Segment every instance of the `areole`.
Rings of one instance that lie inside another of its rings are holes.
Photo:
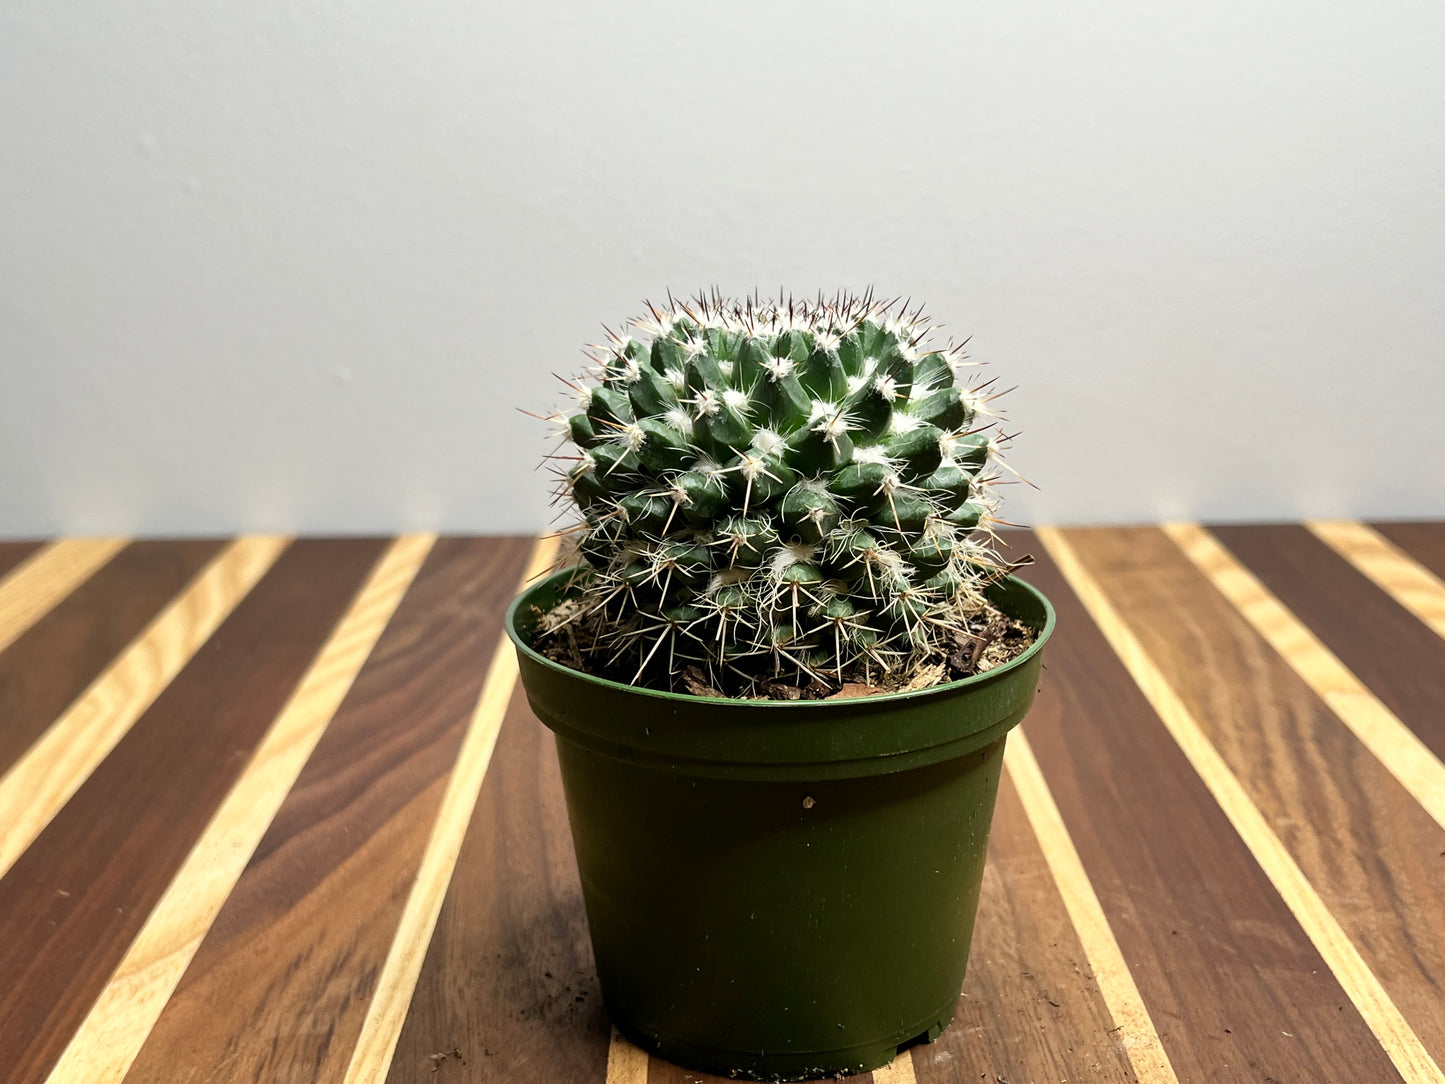
[[[759,1079],[782,1080],[870,1069],[889,1062],[901,1043],[938,1034],[951,1018],[964,974],[1005,738],[1032,702],[1054,614],[1044,596],[1012,576],[989,589],[994,604],[1039,632],[1030,649],[990,672],[925,690],[836,701],[747,701],[699,697],[630,687],[570,669],[533,651],[528,641],[537,617],[562,598],[571,573],[563,571],[537,584],[513,602],[506,627],[518,650],[521,679],[535,714],[555,732],[583,893],[604,999],[617,1027],[640,1045],[692,1069]]]

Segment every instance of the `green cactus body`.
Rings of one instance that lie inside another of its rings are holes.
[[[575,410],[558,417],[578,459],[564,476],[561,495],[581,513],[579,552],[588,564],[577,611],[602,629],[594,647],[602,666],[639,684],[673,688],[683,666],[698,665],[715,687],[741,696],[782,675],[804,681],[878,680],[946,654],[956,631],[983,606],[983,587],[1000,572],[990,547],[997,443],[986,396],[960,382],[961,347],[932,348],[922,311],[848,295],[814,302],[730,300],[715,294],[657,309],[631,324],[644,337],[612,336]]]

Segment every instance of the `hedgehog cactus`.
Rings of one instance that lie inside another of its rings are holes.
[[[570,620],[590,619],[599,633],[588,645],[601,669],[634,683],[673,688],[683,667],[698,665],[715,688],[746,696],[768,681],[886,681],[945,657],[958,630],[983,607],[983,588],[1002,571],[991,549],[998,440],[987,388],[959,380],[966,361],[960,344],[935,348],[923,309],[846,295],[811,302],[730,300],[715,293],[655,308],[593,351],[596,368],[578,385],[575,411],[555,416],[576,448],[558,494],[582,514],[576,530],[586,569]]]

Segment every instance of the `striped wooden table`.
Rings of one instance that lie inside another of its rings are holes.
[[[701,1080],[612,1038],[596,987],[553,748],[521,697],[499,616],[528,570],[549,563],[551,546],[526,539],[407,536],[392,539],[0,542],[0,1078],[7,1082],[669,1082]],[[1445,1082],[1445,524],[1316,523],[1267,527],[1047,530],[1013,536],[1014,549],[1039,556],[1028,576],[1056,602],[1060,621],[1035,711],[1009,744],[969,974],[953,1025],[935,1045],[912,1048],[874,1081]]]

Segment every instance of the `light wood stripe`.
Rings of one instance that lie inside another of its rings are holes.
[[[420,972],[518,674],[516,655],[510,643],[504,640],[495,652],[412,887],[370,1003],[345,1076],[346,1084],[383,1084],[389,1068]],[[560,544],[554,535],[537,540],[520,583],[525,584],[552,566]]]
[[[606,1084],[648,1084],[649,1055],[626,1039],[614,1028],[611,1033],[606,1074]]]
[[[1338,659],[1330,650],[1208,531],[1194,523],[1172,523],[1161,528],[1273,648],[1440,825],[1445,828],[1445,764]]]
[[[279,536],[249,536],[231,543],[155,618],[141,635],[94,681],[0,780],[0,877],[9,870],[25,850],[279,556],[289,540]]]
[[[47,1079],[50,1084],[105,1084],[122,1081],[300,772],[390,620],[436,539],[434,535],[411,535],[398,538],[385,553],[258,746],[249,763],[212,818]]]
[[[1009,737],[1005,750],[1005,763],[1090,964],[1122,1044],[1139,1081],[1178,1084],[1175,1073],[1047,783],[1022,729],[1016,729]]]
[[[890,1064],[881,1068],[873,1070],[872,1075],[873,1084],[917,1084],[913,1066],[911,1050],[905,1050],[898,1054]]]
[[[1036,530],[1060,570],[1236,830],[1408,1084],[1445,1084],[1445,1076],[1402,1014],[1209,739],[1127,624],[1123,621],[1096,580],[1084,569],[1064,535],[1055,529]]]
[[[37,551],[0,581],[0,652],[5,649],[126,545],[126,538],[83,539],[76,538],[53,541]]]
[[[1355,521],[1309,521],[1305,525],[1308,529],[1440,636],[1445,639],[1445,582],[1368,525]]]

